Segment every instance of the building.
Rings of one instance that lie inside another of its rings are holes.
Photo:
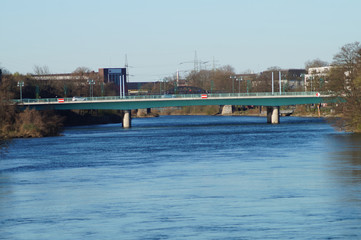
[[[304,77],[306,73],[306,70],[304,69],[289,69],[287,70],[286,71],[285,77],[286,79],[286,83],[287,83],[289,88],[292,89],[296,89],[302,87],[304,84]]]
[[[129,82],[127,83],[128,91],[129,95],[145,95],[150,93],[152,91],[148,88],[152,88],[156,83],[157,82]]]
[[[282,70],[268,70],[260,73],[261,80],[262,79],[264,79],[268,81],[272,80],[272,72],[275,83],[279,81],[279,74],[281,74],[281,82],[282,88],[293,89],[297,89],[303,86],[304,84],[304,77],[306,73],[306,69],[286,69]]]
[[[322,67],[319,67],[309,68],[307,74],[305,74],[304,84],[305,86],[305,90],[308,89],[311,91],[315,90],[315,89],[319,84],[320,86],[319,87],[325,83],[327,76],[330,72],[332,68],[332,66],[326,66]]]
[[[332,66],[325,66],[323,67],[319,67],[309,68],[308,72],[309,73],[305,74],[305,80],[306,82],[312,78],[321,77],[326,77],[329,73],[331,70]]]
[[[127,75],[126,68],[99,68],[98,75],[99,73],[100,80],[104,82],[105,83],[110,83],[112,82],[119,86],[120,94],[120,96],[124,96],[128,95],[127,79]]]
[[[105,83],[113,82],[119,85],[119,82],[125,81],[126,82],[127,77],[126,68],[99,68],[98,71],[99,76],[101,81],[102,81]]]
[[[106,83],[113,82],[119,85],[119,82],[126,82],[127,76],[126,72],[126,68],[100,68],[98,72],[76,72],[72,73],[52,74],[32,75],[32,78],[36,80],[53,81],[59,80],[60,81],[65,81],[70,80],[68,81],[81,80],[89,80],[91,79],[99,81]]]
[[[114,83],[119,86],[120,96],[124,96],[128,95],[127,81],[127,77],[126,68],[99,68],[99,72],[79,72],[59,74],[32,75],[33,79],[41,81],[86,81],[93,80],[102,82],[107,83]]]
[[[92,79],[95,75],[96,77],[97,73],[93,72],[89,73],[84,73],[80,74],[74,73],[54,74],[33,75],[32,76],[33,79],[41,81],[70,81],[79,80],[79,81],[83,80],[87,80]]]

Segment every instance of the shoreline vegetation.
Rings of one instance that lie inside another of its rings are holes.
[[[6,109],[0,109],[6,111],[6,114],[2,116],[2,120],[0,126],[0,140],[4,140],[16,138],[26,138],[49,137],[61,135],[64,127],[73,126],[87,125],[111,123],[120,123],[122,119],[121,114],[116,111],[39,111],[27,109],[23,111],[16,111],[15,107],[7,106]]]
[[[6,109],[8,113],[1,126],[0,133],[0,140],[5,140],[15,138],[31,138],[57,136],[61,135],[64,127],[73,126],[101,124],[118,123],[122,123],[122,115],[121,111],[113,110],[84,110],[62,111],[39,111],[26,109],[20,113],[9,107]],[[152,112],[147,114],[137,114],[137,111],[132,111],[132,118],[136,118],[157,117],[161,115],[222,115],[219,106],[192,106],[190,107],[173,107],[161,109],[152,109]],[[328,119],[335,119],[340,116],[333,114],[331,108],[323,108],[319,114],[316,106],[304,105],[292,107],[293,112],[290,116],[305,117],[320,117]],[[256,107],[252,107],[234,106],[234,112],[231,114],[227,114],[227,116],[265,116],[264,108]]]
[[[63,128],[63,118],[49,111],[39,111],[27,109],[21,112],[12,111],[8,111],[3,120],[0,126],[0,140],[5,140],[15,138],[25,138],[38,137],[55,136],[59,136]]]

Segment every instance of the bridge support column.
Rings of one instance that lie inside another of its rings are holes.
[[[220,114],[225,115],[232,115],[233,113],[233,106],[231,105],[224,105],[222,109],[222,113]]]
[[[129,110],[125,110],[123,111],[123,115],[122,124],[123,128],[130,128],[131,126],[131,111]]]
[[[137,117],[144,117],[150,114],[151,112],[151,108],[147,108],[145,109],[137,109]]]
[[[279,124],[280,118],[280,110],[279,112],[280,107],[278,106],[275,107],[269,106],[267,108],[267,123],[275,124]]]

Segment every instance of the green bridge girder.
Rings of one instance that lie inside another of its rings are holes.
[[[88,109],[128,110],[150,108],[174,107],[185,106],[210,105],[243,105],[266,106],[281,106],[305,104],[315,104],[337,102],[338,99],[329,95],[324,95],[314,92],[289,92],[287,93],[273,93],[225,94],[200,94],[178,95],[154,95],[132,96],[127,96],[123,98],[117,97],[99,97],[87,98],[83,101],[72,101],[72,98],[32,99],[22,100],[24,101],[14,100],[22,108],[27,108],[41,110],[65,110]]]

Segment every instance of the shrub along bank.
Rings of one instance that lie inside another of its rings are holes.
[[[115,123],[119,123],[123,120],[120,112],[107,110],[107,111],[96,110],[82,111],[39,111],[26,109],[25,111],[16,111],[15,106],[5,105],[0,106],[0,140],[14,138],[44,137],[60,135],[63,129],[63,126],[73,126],[97,124]]]
[[[21,112],[15,110],[13,106],[7,106],[5,111],[0,111],[0,139],[19,138],[38,137],[55,136],[60,134],[62,129],[62,118],[49,111],[43,112],[32,110],[27,109]]]

